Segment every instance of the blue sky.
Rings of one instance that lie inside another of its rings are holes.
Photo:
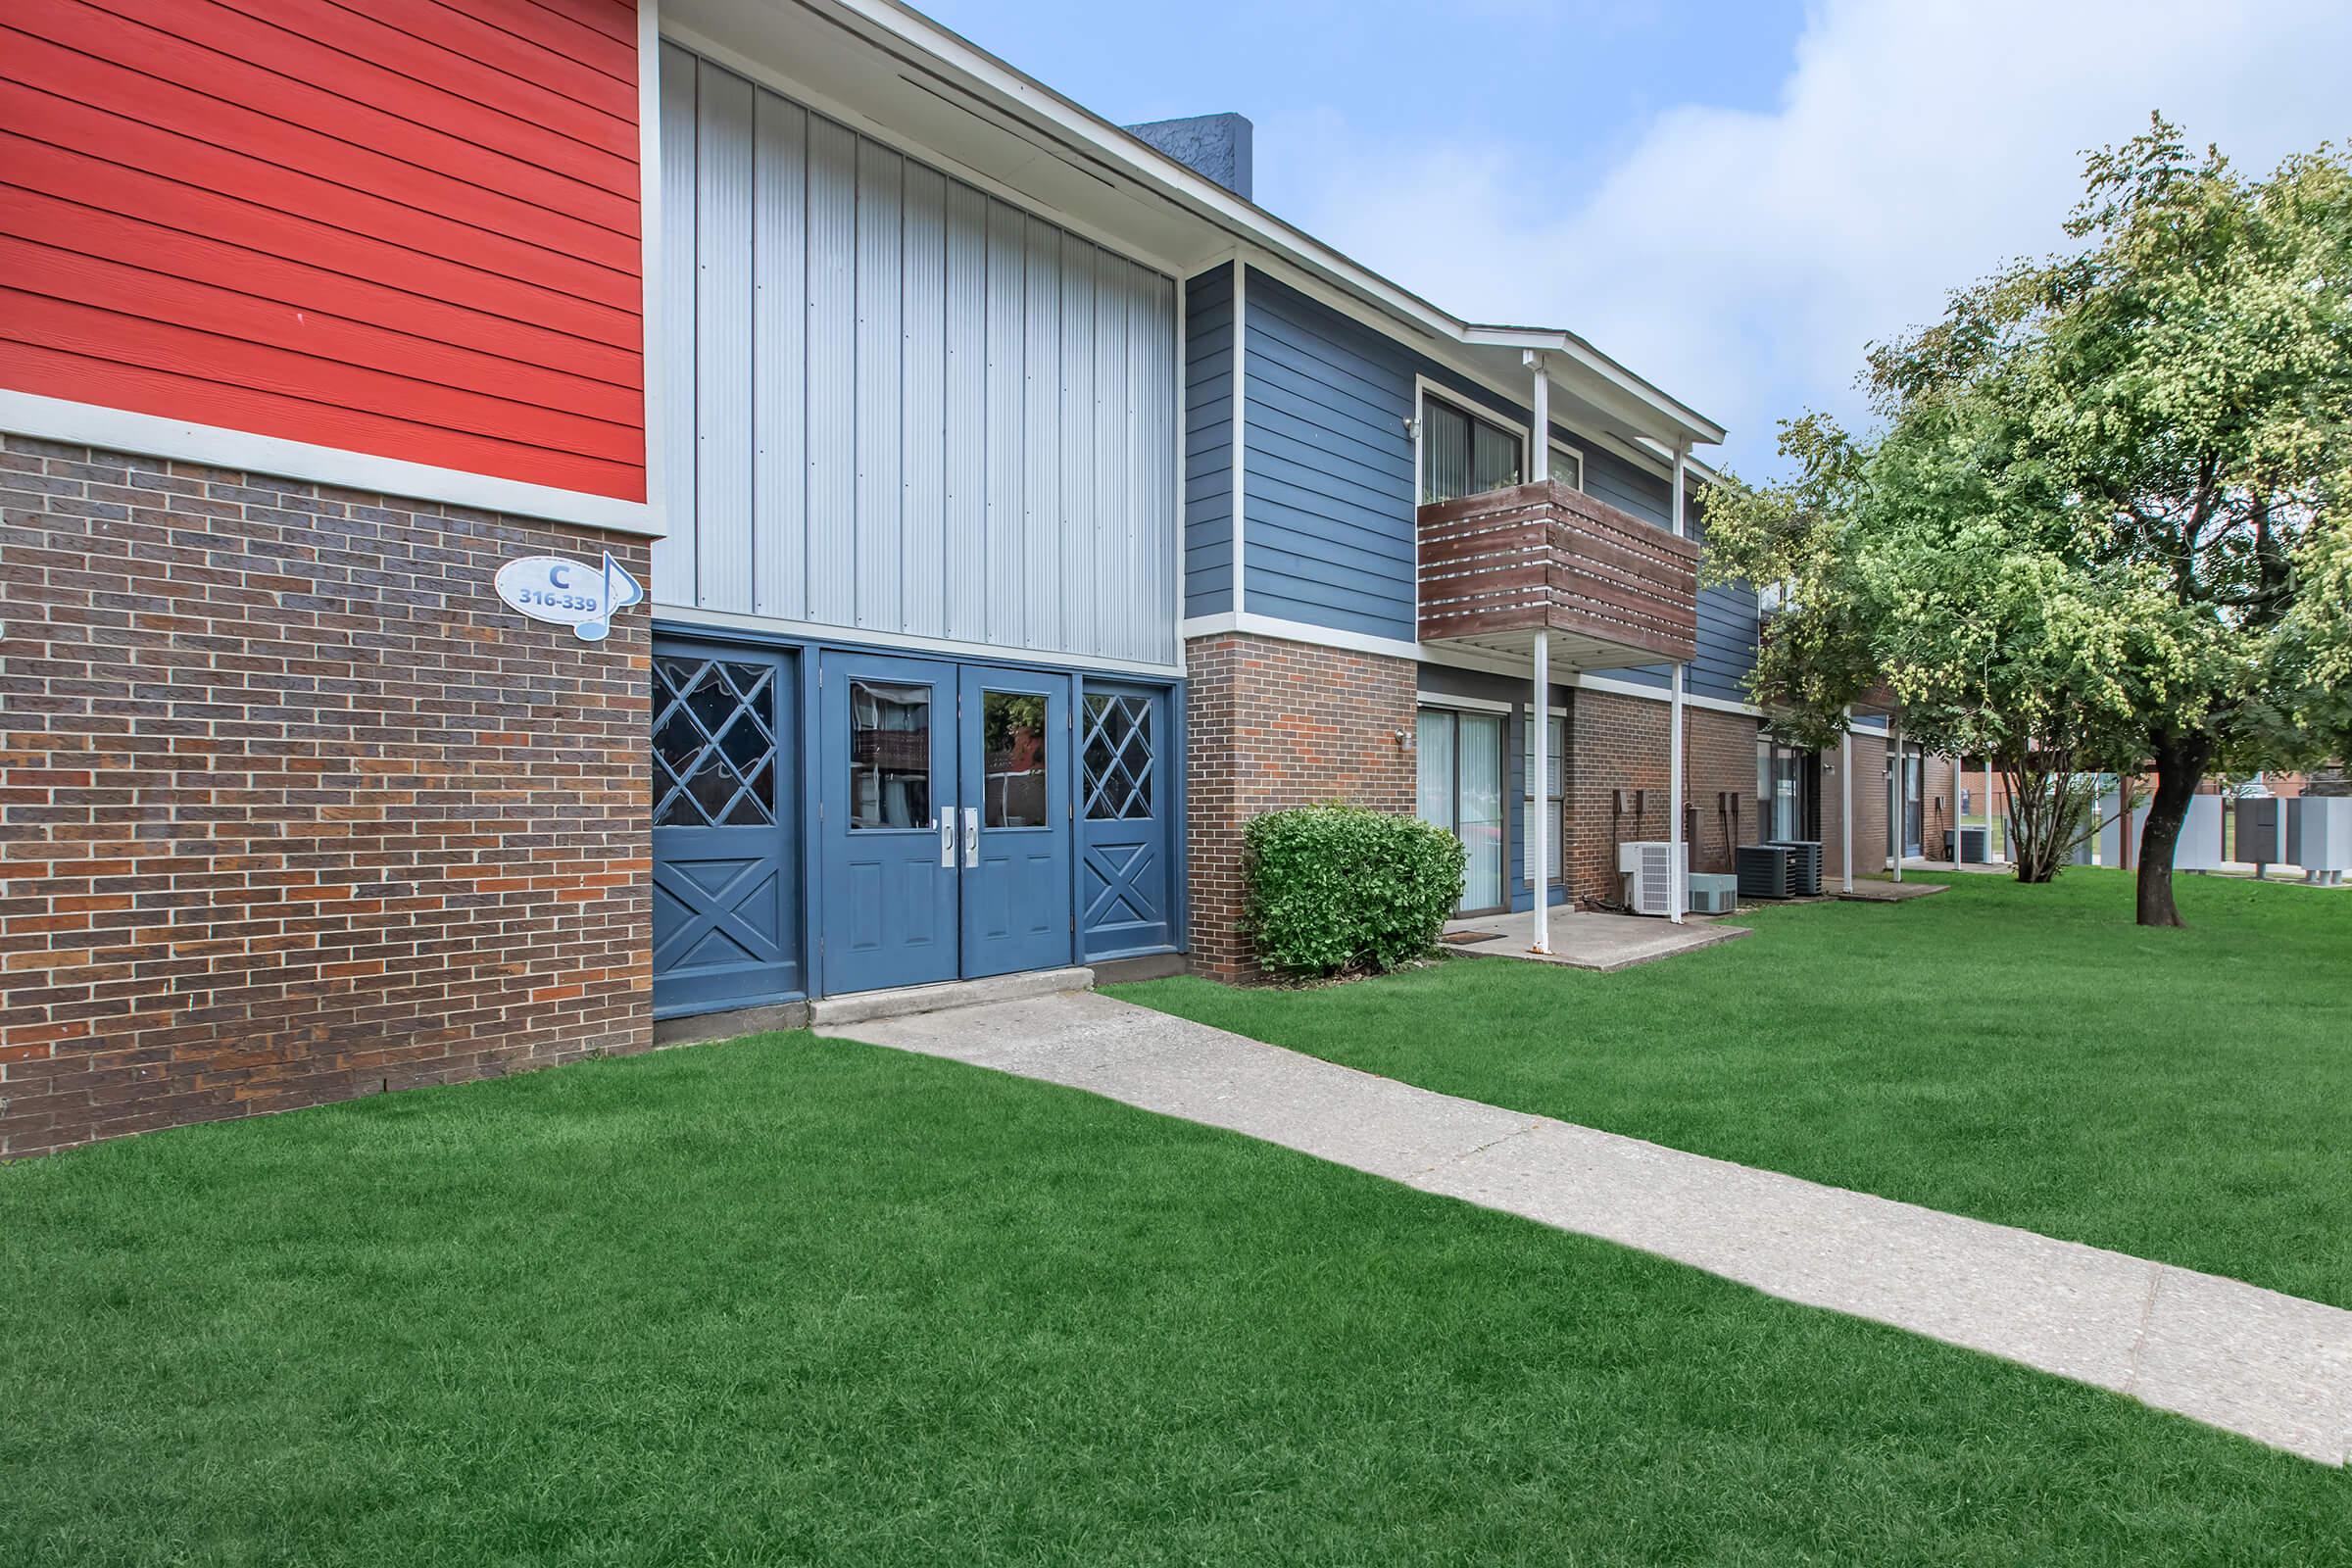
[[[2132,134],[2158,107],[2251,167],[2352,131],[2339,71],[2352,52],[2352,6],[2333,0],[1850,0],[1593,4],[1579,0],[1458,0],[1444,6],[1296,0],[1196,0],[1183,7],[1106,6],[1070,0],[916,0],[937,19],[1102,115],[1122,122],[1233,109],[1256,122],[1256,196],[1266,206],[1465,318],[1569,326],[1733,428],[1732,441],[1705,456],[1755,474],[1774,470],[1773,422],[1809,406],[1863,418],[1852,379],[1867,342],[1933,317],[1943,294],[2017,254],[2050,249],[2079,187],[2081,149]]]

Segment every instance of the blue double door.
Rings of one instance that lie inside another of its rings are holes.
[[[815,732],[820,922],[817,958],[823,991],[837,993],[971,978],[1068,963],[1074,956],[1071,677],[1019,668],[827,650],[820,658]]]

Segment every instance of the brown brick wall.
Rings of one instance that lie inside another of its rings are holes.
[[[1241,833],[1249,819],[1270,810],[1338,799],[1400,814],[1414,810],[1415,664],[1407,661],[1242,634],[1229,634],[1188,642],[1187,828],[1192,963],[1197,970],[1226,979],[1248,978],[1256,972],[1242,923]]]
[[[499,563],[527,553],[614,554],[647,579],[642,540],[8,437],[0,452],[0,1154],[25,1154],[118,1134],[309,1104],[416,1084],[466,1079],[650,1044],[649,620],[636,610],[600,645],[510,612],[490,588]]]
[[[1877,873],[1885,869],[1886,850],[1887,787],[1886,776],[1886,743],[1882,735],[1857,731],[1853,738],[1853,801],[1856,829],[1854,868],[1857,875]],[[1839,749],[1822,753],[1821,792],[1825,880],[1835,884],[1842,875],[1841,781],[1835,769],[1844,765]]]
[[[1623,893],[1616,860],[1619,843],[1669,837],[1669,704],[1579,686],[1572,691],[1564,801],[1568,823],[1566,873],[1574,897],[1618,901]],[[1685,705],[1685,785],[1692,871],[1731,871],[1733,843],[1752,841],[1755,835],[1757,721],[1751,716]],[[1621,812],[1615,804],[1618,790],[1642,792]],[[1720,798],[1738,797],[1737,826]]]

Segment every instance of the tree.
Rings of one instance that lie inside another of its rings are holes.
[[[1989,752],[2025,797],[2086,772],[2154,766],[2158,783],[2139,851],[2138,922],[2177,926],[2173,855],[2191,794],[2209,768],[2287,765],[2341,751],[2352,730],[2352,539],[2342,503],[2352,496],[2352,169],[2327,146],[2249,181],[2213,149],[2193,159],[2161,117],[2138,138],[2088,156],[2085,198],[2067,225],[2074,252],[2017,266],[1951,296],[1943,318],[1904,339],[1871,347],[1865,378],[1881,428],[1858,440],[1817,415],[1785,423],[1781,447],[1795,476],[1768,487],[1721,484],[1705,497],[1710,577],[1786,584],[1753,678],[1755,697],[1800,739],[1834,733],[1845,709],[1883,677],[1904,706],[1905,729],[1941,750]]]

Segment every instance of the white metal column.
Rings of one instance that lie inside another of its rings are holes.
[[[1960,792],[1966,785],[1965,755],[1955,756],[1954,790],[1951,817],[1953,825],[1952,860],[1956,869],[1965,867],[1965,830],[1964,815],[1960,809]]]
[[[1985,846],[1984,860],[1987,867],[1994,863],[1993,837],[1994,818],[1992,807],[1993,795],[1993,768],[1991,756],[1988,748],[1984,757],[1983,804],[1985,820]],[[2004,858],[2006,847],[2004,842]]]
[[[1889,715],[1889,747],[1892,760],[1891,806],[1889,820],[1889,848],[1893,881],[1902,882],[1903,860],[1906,837],[1905,808],[1907,803],[1906,770],[1899,717]]]
[[[1670,850],[1670,921],[1683,924],[1688,905],[1688,877],[1684,830],[1685,760],[1685,665],[1678,662],[1671,668],[1669,771]],[[1688,445],[1677,441],[1672,468],[1671,503],[1672,531],[1679,537],[1685,534],[1685,467]]]
[[[1533,893],[1532,952],[1548,955],[1548,835],[1553,829],[1548,810],[1548,631],[1541,628],[1535,632],[1533,651],[1528,828],[1533,863],[1530,879]],[[1530,473],[1537,483],[1549,478],[1548,404],[1549,386],[1545,356],[1529,350],[1522,358],[1533,373]]]
[[[1852,715],[1849,710],[1847,716],[1848,727],[1841,737],[1840,748],[1841,792],[1840,830],[1843,891],[1850,894],[1854,887],[1853,775],[1855,753],[1851,729]]]
[[[1533,858],[1533,953],[1550,953],[1548,929],[1548,835],[1553,829],[1548,808],[1548,631],[1540,628],[1534,635],[1533,662],[1533,704],[1531,711],[1530,756],[1529,844]]]

